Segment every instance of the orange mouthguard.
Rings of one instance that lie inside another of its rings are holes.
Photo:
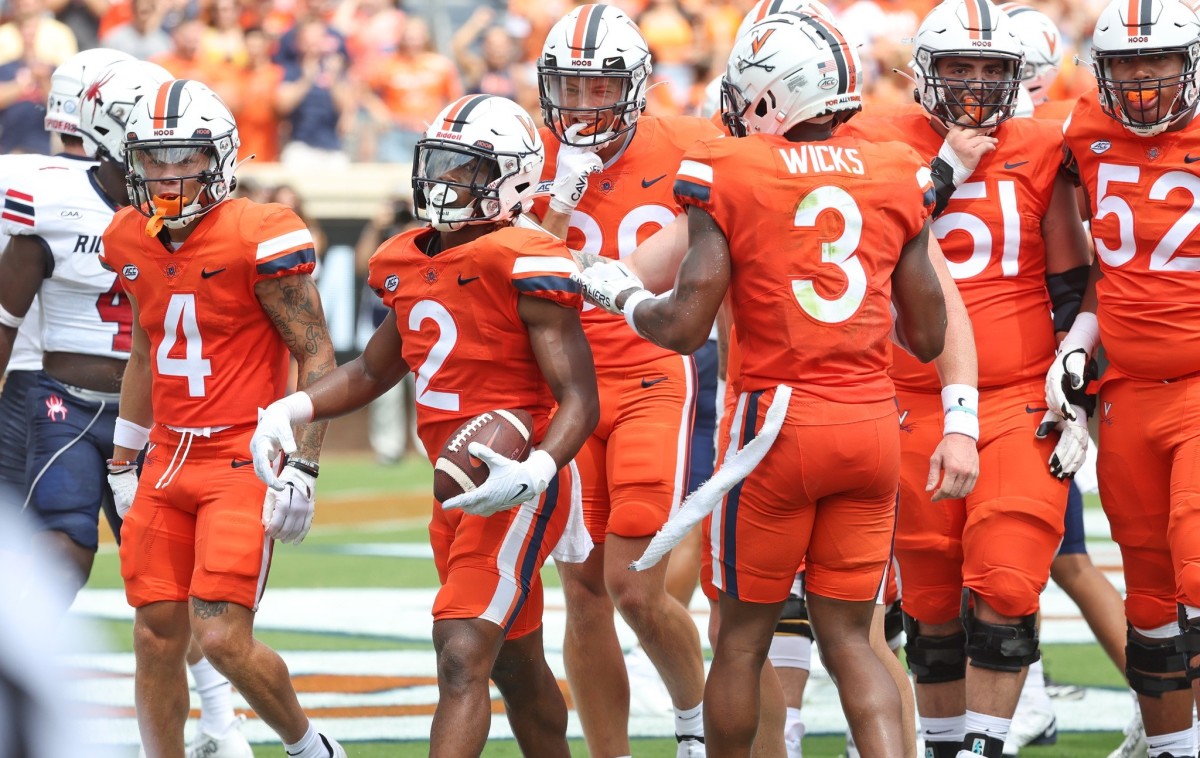
[[[1126,99],[1131,103],[1139,106],[1150,100],[1154,99],[1158,95],[1158,90],[1134,90],[1125,92]]]
[[[152,203],[154,210],[146,225],[146,236],[154,237],[162,230],[165,216],[179,216],[182,212],[183,207],[190,201],[186,196],[178,195],[172,197],[154,196]]]

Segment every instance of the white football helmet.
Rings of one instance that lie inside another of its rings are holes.
[[[176,229],[185,227],[228,198],[235,186],[234,173],[240,141],[234,117],[221,99],[205,84],[192,80],[172,80],[161,84],[154,92],[138,101],[126,126],[124,154],[128,189],[132,203],[147,217],[162,219],[163,225]],[[189,183],[199,182],[199,190],[189,190]],[[171,173],[163,172],[173,166],[177,169]]]
[[[1031,7],[1009,2],[999,6],[1012,21],[1012,30],[1021,43],[1025,58],[1020,77],[1023,87],[1028,91],[1033,105],[1041,105],[1049,99],[1049,89],[1057,78],[1061,69],[1063,57],[1061,34],[1056,24],[1045,14]]]
[[[1200,57],[1200,20],[1188,4],[1179,0],[1114,0],[1102,12],[1096,23],[1093,37],[1092,66],[1097,79],[1099,99],[1103,112],[1123,124],[1129,131],[1140,136],[1152,136],[1167,130],[1175,121],[1191,114],[1197,102],[1197,62]],[[1111,75],[1113,59],[1160,56],[1179,55],[1182,59],[1182,71],[1177,75],[1150,78],[1118,80]]]
[[[757,133],[782,135],[801,122],[830,115],[840,124],[862,109],[862,65],[856,48],[849,45],[833,23],[823,18],[802,13],[786,12],[766,17],[735,43],[722,84],[722,118],[731,135],[739,137]]]
[[[759,0],[741,21],[734,40],[740,40],[752,27],[763,20],[768,16],[784,12],[799,12],[822,17],[828,21],[834,21],[833,15],[825,5],[817,0]]]
[[[992,127],[1013,116],[1024,58],[1021,42],[1013,32],[1011,19],[989,0],[946,0],[931,11],[921,23],[914,41],[913,68],[918,100],[929,113],[945,123],[977,128]],[[952,78],[942,76],[937,69],[939,61],[948,58],[998,59],[1005,66],[1005,75],[998,79]]]
[[[507,98],[488,95],[469,95],[456,101],[439,113],[416,146],[412,183],[416,218],[430,221],[439,232],[455,231],[469,224],[506,222],[529,210],[545,159],[544,148],[534,121],[523,108]]]
[[[579,146],[594,146],[606,143],[631,130],[646,105],[646,91],[651,69],[651,58],[648,45],[634,22],[617,7],[601,4],[587,4],[576,8],[551,28],[537,62],[539,90],[544,122],[561,142]]]
[[[159,65],[135,59],[127,59],[118,61],[96,72],[95,77],[86,85],[80,98],[79,134],[83,139],[85,151],[89,157],[123,163],[124,159],[123,149],[126,125],[138,100],[157,91],[159,85],[173,79],[172,75]]]
[[[44,128],[48,131],[69,135],[79,135],[79,106],[84,87],[94,79],[97,72],[120,60],[134,60],[133,56],[121,51],[107,48],[93,48],[73,55],[57,67],[52,74],[47,98]]]

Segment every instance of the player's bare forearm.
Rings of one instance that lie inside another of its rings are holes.
[[[399,382],[411,370],[401,356],[402,343],[396,325],[396,317],[393,311],[378,327],[361,355],[325,375],[304,390],[312,399],[315,419],[333,418],[363,407]]]
[[[919,360],[928,364],[943,352],[945,346],[947,319],[945,297],[929,256],[929,228],[927,223],[921,231],[905,244],[892,275],[893,302],[899,314],[898,327],[910,352]]]
[[[562,240],[566,240],[569,228],[570,214],[547,209],[543,217],[537,221],[545,231]]]
[[[336,368],[336,360],[315,282],[307,275],[295,275],[262,281],[256,284],[255,291],[261,305],[272,321],[297,363],[297,388],[303,391]],[[296,426],[297,455],[312,460],[318,460],[327,422],[319,421]]]
[[[558,404],[558,408],[539,447],[550,455],[561,469],[572,460],[594,429],[599,419],[599,402],[592,354],[581,325],[578,312],[538,298],[523,295],[518,302],[519,313],[527,325],[531,346],[540,368]]]
[[[942,385],[961,384],[976,387],[978,383],[978,361],[972,326],[965,304],[949,270],[937,240],[930,234],[929,243],[929,255],[931,264],[941,287],[945,302],[946,320],[945,343],[944,348],[935,363]]]
[[[683,259],[688,250],[688,219],[681,215],[647,239],[622,261],[641,279],[646,289],[655,293],[664,292],[672,287]]]

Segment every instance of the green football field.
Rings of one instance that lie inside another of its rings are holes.
[[[432,667],[432,646],[428,641],[428,603],[438,579],[425,549],[430,474],[427,462],[410,458],[400,466],[378,467],[368,457],[328,457],[323,461],[315,526],[302,546],[276,546],[269,587],[259,615],[259,637],[287,658],[304,705],[319,725],[330,721],[339,727],[329,729],[355,757],[426,755],[429,717],[436,702],[436,680]],[[124,606],[115,547],[102,545],[88,586],[75,611],[93,621],[100,632],[85,663],[93,663],[103,685],[85,697],[117,714],[112,740],[135,753],[131,674],[130,611]],[[1089,687],[1089,696],[1123,694],[1122,678],[1096,645],[1080,641],[1044,645],[1046,668],[1057,681]],[[1122,740],[1123,717],[1088,721],[1088,731],[1060,731],[1057,745],[1022,750],[1022,756],[1106,756]],[[805,738],[805,756],[838,756],[844,751],[844,736],[838,731]],[[244,728],[259,756],[283,756],[283,749],[253,717]],[[663,737],[633,741],[635,756],[674,756],[675,741],[660,730]],[[547,587],[547,648],[561,644],[551,640],[551,598],[559,585],[554,568],[542,573]],[[830,686],[810,692],[804,708],[830,710]],[[516,756],[520,754],[512,740],[494,739],[485,756]],[[573,740],[572,755],[587,756],[582,740]],[[1060,711],[1060,729],[1071,729],[1069,721]],[[493,730],[504,717],[498,712],[493,715]]]

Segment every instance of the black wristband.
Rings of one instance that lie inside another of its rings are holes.
[[[317,462],[296,457],[289,457],[285,463],[285,467],[291,467],[309,475],[315,479],[319,476],[319,465]]]

